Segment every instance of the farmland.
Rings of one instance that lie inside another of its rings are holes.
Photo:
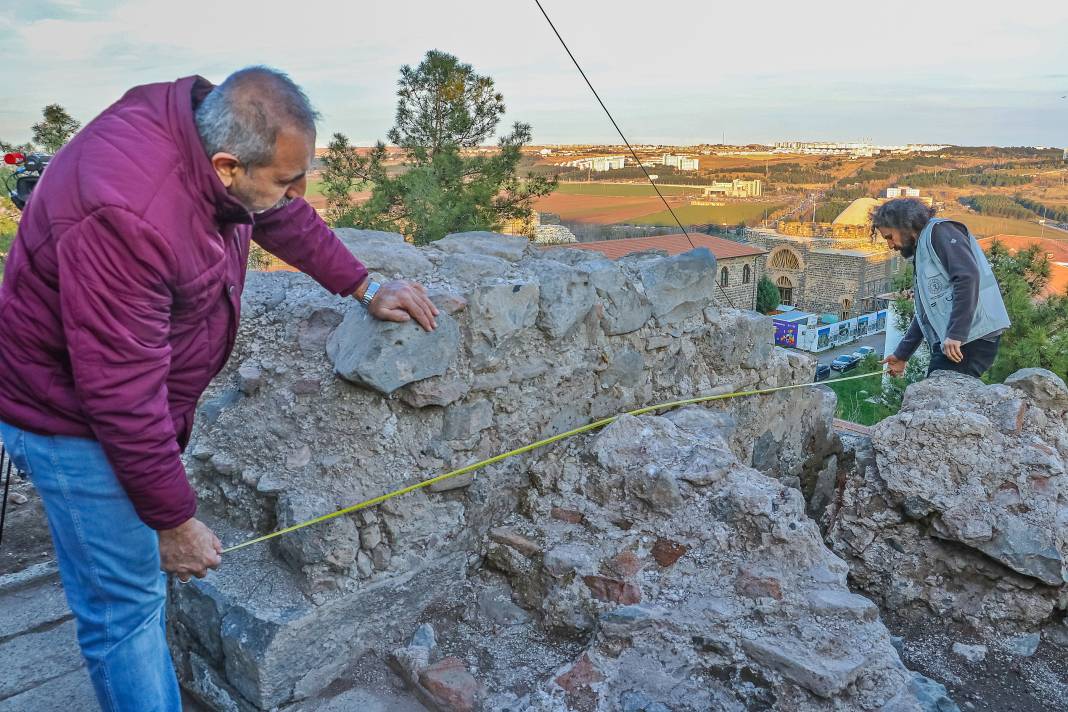
[[[555,192],[568,195],[580,195],[626,197],[656,197],[656,193],[653,187],[646,183],[611,183],[589,182],[560,182]],[[670,186],[659,186],[660,193],[666,196],[695,195],[702,195],[702,187]]]
[[[1063,236],[1068,237],[1066,233],[1026,220],[986,216],[971,212],[958,205],[949,205],[938,213],[939,216],[963,222],[976,237],[985,237],[997,234],[1007,234],[1042,237]]]
[[[641,217],[655,213],[664,209],[662,201],[657,196],[645,197],[629,197],[586,195],[578,195],[556,192],[535,201],[534,206],[537,211],[551,213],[559,216],[561,220],[585,223],[608,224],[632,222]],[[666,198],[673,207],[687,205],[690,199],[684,197],[672,196]]]
[[[783,206],[770,203],[729,203],[721,206],[709,206],[687,205],[673,207],[678,218],[684,225],[705,224],[725,224],[733,226],[741,222],[751,223],[763,219],[766,210],[769,215]],[[674,225],[675,221],[667,209],[632,220],[633,224],[646,225]]]

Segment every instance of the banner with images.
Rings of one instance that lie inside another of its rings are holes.
[[[830,327],[819,328],[817,335],[817,339],[816,350],[823,350],[829,348],[831,345]]]
[[[784,322],[776,320],[774,321],[776,329],[775,332],[775,341],[776,345],[792,348],[797,347],[798,337],[798,323]]]
[[[887,319],[887,311],[885,310],[877,312],[876,331],[883,331],[886,329]]]
[[[865,336],[868,332],[868,326],[869,320],[868,316],[862,316],[857,318],[857,333],[858,337]]]

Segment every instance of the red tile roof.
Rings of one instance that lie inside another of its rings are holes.
[[[727,259],[741,257],[748,257],[764,254],[768,251],[758,247],[700,233],[690,233],[689,239],[683,234],[662,235],[638,238],[631,238],[559,245],[551,245],[546,247],[566,247],[600,252],[610,259],[617,259],[630,254],[651,250],[663,250],[674,256],[691,250],[697,247],[704,247],[710,250],[717,259]]]
[[[1033,245],[1037,245],[1050,256],[1052,262],[1068,262],[1068,233],[1061,237],[1038,237],[1000,234],[989,237],[977,239],[985,251],[996,240],[1012,251],[1026,249]]]
[[[1018,251],[1036,245],[1048,255],[1051,261],[1049,282],[1043,292],[1044,296],[1055,294],[1065,294],[1068,289],[1068,266],[1059,263],[1068,263],[1068,234],[1064,238],[1050,237],[1045,238],[1037,237],[1001,234],[978,239],[979,244],[984,250],[988,250],[995,239],[1012,252]]]

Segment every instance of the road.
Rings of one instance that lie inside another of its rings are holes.
[[[849,344],[834,348],[818,354],[808,354],[816,357],[820,364],[830,364],[836,356],[852,353],[862,346],[869,346],[876,349],[876,351],[882,358],[886,333],[881,331],[880,333],[868,335],[860,339]]]

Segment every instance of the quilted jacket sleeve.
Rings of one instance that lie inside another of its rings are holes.
[[[350,296],[367,275],[367,269],[351,253],[311,206],[304,199],[297,199],[282,207],[270,210],[256,216],[252,238],[266,250],[310,276],[331,292],[343,296]]]
[[[135,215],[118,207],[106,207],[95,211],[63,233],[59,248],[60,309],[73,371],[75,391],[96,436],[142,521],[156,529],[171,529],[195,515],[196,497],[186,477],[168,404],[167,381],[171,360],[169,340],[172,277],[176,266],[174,255],[162,237]]]

